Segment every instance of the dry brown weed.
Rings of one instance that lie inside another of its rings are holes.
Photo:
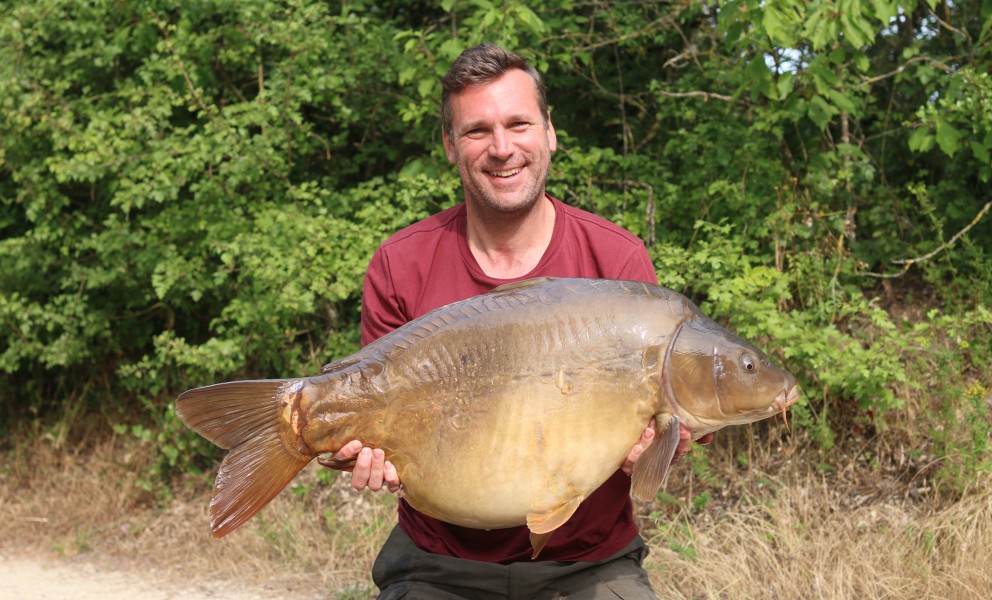
[[[825,458],[798,436],[762,435],[772,441],[756,443],[742,427],[676,468],[668,490],[670,502],[639,507],[652,552],[647,565],[657,590],[663,598],[987,598],[992,587],[992,481],[979,482],[964,498],[950,500],[936,496],[926,485],[925,465],[900,464],[897,455],[864,461],[864,446],[856,443]],[[21,450],[15,465],[0,470],[0,534],[5,551],[66,556],[98,555],[118,568],[139,569],[182,581],[229,579],[276,582],[285,590],[318,598],[367,598],[374,590],[368,577],[373,557],[395,521],[395,499],[381,495],[360,494],[350,490],[346,475],[325,480],[313,465],[256,517],[234,533],[218,541],[210,537],[208,525],[209,479],[191,480],[177,487],[176,498],[161,507],[136,486],[137,475],[151,457],[131,439],[113,438],[82,451],[54,450],[43,440]]]

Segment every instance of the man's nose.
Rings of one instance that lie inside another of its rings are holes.
[[[495,158],[503,159],[509,156],[512,152],[512,144],[506,130],[499,127],[493,130],[489,151],[490,155]]]

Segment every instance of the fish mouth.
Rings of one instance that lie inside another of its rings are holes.
[[[793,385],[788,391],[784,400],[784,409],[788,409],[798,401],[799,397],[799,389],[798,385]]]

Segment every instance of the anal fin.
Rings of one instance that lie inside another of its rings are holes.
[[[578,495],[549,511],[542,513],[528,513],[527,518],[527,525],[530,530],[530,539],[533,550],[532,559],[536,558],[554,531],[568,521],[585,498],[585,495]]]
[[[672,416],[669,420],[666,428],[661,434],[641,455],[634,464],[632,476],[632,493],[635,498],[645,501],[653,500],[655,496],[667,478],[670,465],[678,446],[680,438],[680,426],[678,417]]]
[[[549,532],[541,534],[531,532],[529,536],[533,551],[531,559],[535,560],[551,536],[553,532]]]

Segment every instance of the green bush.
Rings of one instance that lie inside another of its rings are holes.
[[[919,393],[940,395],[944,416],[969,429],[943,438],[943,452],[971,457],[947,477],[965,478],[988,463],[982,403],[962,391],[990,387],[987,307],[992,301],[992,239],[982,209],[990,199],[992,17],[987,3],[736,1],[706,3],[365,2],[231,2],[12,0],[0,9],[0,435],[29,420],[54,424],[82,411],[108,413],[110,421],[162,447],[161,475],[210,463],[205,448],[192,445],[169,411],[177,392],[222,378],[296,376],[356,350],[362,274],[374,247],[394,230],[458,201],[460,183],[440,150],[438,77],[465,46],[489,39],[529,55],[544,73],[561,142],[550,184],[552,194],[622,224],[646,240],[663,283],[691,296],[712,316],[759,343],[799,375],[806,394],[799,419],[827,446],[836,438],[828,417],[847,411],[881,426]],[[942,348],[937,375],[918,341]],[[926,377],[957,381],[958,387],[933,389]],[[917,307],[915,319],[903,320],[891,308]]]

